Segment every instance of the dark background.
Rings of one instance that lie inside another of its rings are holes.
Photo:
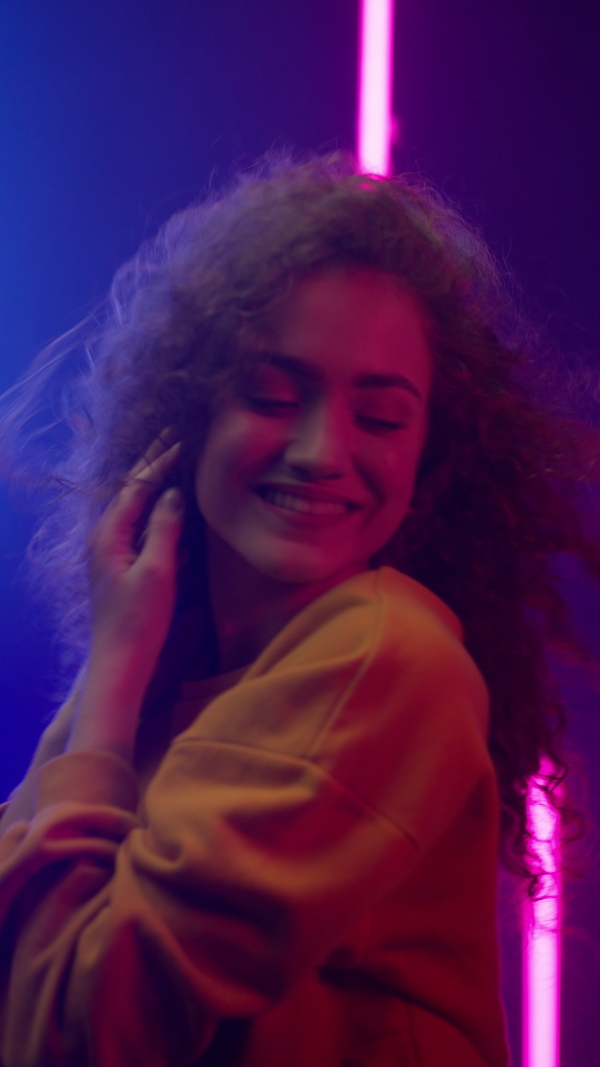
[[[316,150],[353,147],[357,56],[358,0],[4,0],[0,22],[0,185],[2,213],[0,389],[6,388],[44,343],[73,324],[102,296],[114,270],[171,212],[227,173],[235,162],[245,163],[274,144]],[[395,169],[418,169],[458,201],[517,275],[535,314],[557,338],[598,366],[600,339],[598,240],[599,222],[600,14],[596,3],[574,0],[397,0],[395,100],[402,136],[395,153]],[[51,637],[20,586],[19,572],[31,519],[13,508],[5,490],[0,491],[0,696],[1,703],[0,790],[5,795],[23,772],[56,684]],[[600,866],[593,834],[583,881],[567,880],[563,946],[563,1067],[595,1067],[600,1061]],[[598,696],[591,682],[573,676],[567,684],[572,711],[571,744],[580,754],[592,820],[600,821]],[[506,999],[516,1064],[520,1064],[518,936],[510,905],[502,909]],[[568,588],[587,637],[600,653],[600,597],[575,573],[568,575]]]

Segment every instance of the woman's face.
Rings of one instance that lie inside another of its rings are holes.
[[[243,380],[224,397],[216,413],[197,467],[196,494],[199,508],[213,534],[261,574],[284,582],[309,583],[347,577],[368,568],[372,556],[386,544],[406,516],[425,439],[432,364],[424,317],[414,297],[394,277],[373,272],[337,270],[319,274],[298,283],[266,335],[257,339],[256,361]]]

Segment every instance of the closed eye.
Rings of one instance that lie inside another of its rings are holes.
[[[289,413],[298,409],[298,402],[295,400],[289,400],[252,396],[246,396],[247,401],[254,410],[263,414],[277,416],[275,415]]]
[[[357,424],[367,431],[373,433],[390,433],[405,428],[406,424],[404,420],[393,420],[361,415],[356,415],[356,420]]]

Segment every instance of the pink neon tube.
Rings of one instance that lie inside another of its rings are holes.
[[[530,786],[529,815],[544,868],[548,873],[543,888],[544,898],[526,907],[523,962],[523,1067],[559,1067],[560,989],[559,977],[560,969],[560,887],[557,869],[557,818],[534,780]],[[359,83],[357,117],[357,156],[361,172],[390,176],[391,171],[391,150],[393,129],[392,100],[394,0],[361,0],[359,47]]]
[[[523,1056],[524,1067],[559,1067],[560,1011],[560,886],[557,859],[558,852],[557,817],[535,779],[530,785],[529,802],[529,820],[536,839],[536,850],[547,873],[543,886],[543,897],[525,907],[523,968],[524,968]],[[542,774],[549,768],[542,766]]]
[[[393,126],[392,111],[393,33],[394,0],[361,0],[361,10],[359,48],[359,84],[357,120],[357,154],[360,171],[387,176],[391,173],[391,146]]]

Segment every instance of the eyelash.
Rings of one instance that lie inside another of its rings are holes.
[[[390,433],[405,427],[405,422],[397,422],[365,416],[356,416],[356,421],[365,428],[370,429],[370,432]]]
[[[299,402],[272,399],[253,396],[247,396],[248,403],[257,411],[265,415],[272,415],[283,414],[297,410]],[[356,423],[368,432],[386,434],[405,428],[405,422],[381,419],[357,414],[355,417]]]

